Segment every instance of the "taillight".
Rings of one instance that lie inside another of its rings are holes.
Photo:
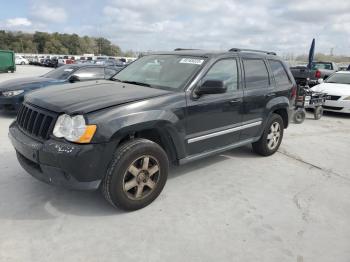
[[[291,90],[291,98],[295,98],[297,94],[297,86],[295,85],[294,84]]]
[[[315,78],[318,78],[316,79],[321,78],[321,73],[318,69],[315,73]]]

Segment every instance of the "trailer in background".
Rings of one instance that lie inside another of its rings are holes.
[[[15,59],[15,54],[13,51],[5,50],[0,50],[0,72],[7,72],[11,71],[12,73],[16,70]]]

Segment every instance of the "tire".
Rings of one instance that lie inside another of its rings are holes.
[[[263,156],[269,156],[275,153],[278,149],[280,145],[283,138],[284,126],[283,121],[280,115],[276,114],[272,114],[272,115],[268,121],[262,135],[258,141],[252,144],[253,150],[256,153]]]
[[[156,199],[164,187],[167,179],[169,164],[168,158],[166,153],[158,144],[146,139],[134,139],[123,144],[117,149],[111,162],[101,186],[102,192],[106,199],[112,206],[129,211],[140,209],[148,205]],[[146,159],[148,157],[147,168],[144,167]]]
[[[296,111],[293,116],[293,119],[296,124],[300,124],[304,122],[306,115],[305,110],[300,109]]]
[[[315,108],[314,111],[314,118],[315,120],[319,120],[322,116],[323,114],[323,110],[322,106],[319,106]]]
[[[24,65],[25,65],[25,62],[22,62],[19,64]]]

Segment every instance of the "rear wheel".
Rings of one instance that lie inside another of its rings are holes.
[[[102,192],[107,201],[114,206],[126,210],[136,210],[145,207],[158,197],[165,185],[167,178],[169,164],[167,156],[163,149],[157,144],[149,140],[143,139],[136,139],[127,142],[118,148],[112,161],[102,184]]]
[[[261,137],[258,141],[252,144],[253,150],[256,153],[264,156],[268,156],[274,154],[278,149],[282,140],[283,136],[284,126],[283,121],[280,115],[276,114],[273,114],[269,120]]]

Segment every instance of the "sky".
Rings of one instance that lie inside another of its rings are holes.
[[[62,0],[58,1],[40,0],[2,1],[0,12],[0,29],[30,32],[38,31],[68,33],[101,37],[105,37],[121,47],[124,51],[129,50],[140,51],[171,50],[178,47],[187,48],[215,49],[224,50],[234,47],[260,49],[274,51],[284,55],[289,54],[297,55],[307,53],[312,39],[316,37],[316,52],[330,53],[332,48],[334,54],[350,55],[350,1],[340,0],[295,0],[291,1],[277,0],[247,0],[243,1],[233,0],[138,0]]]

